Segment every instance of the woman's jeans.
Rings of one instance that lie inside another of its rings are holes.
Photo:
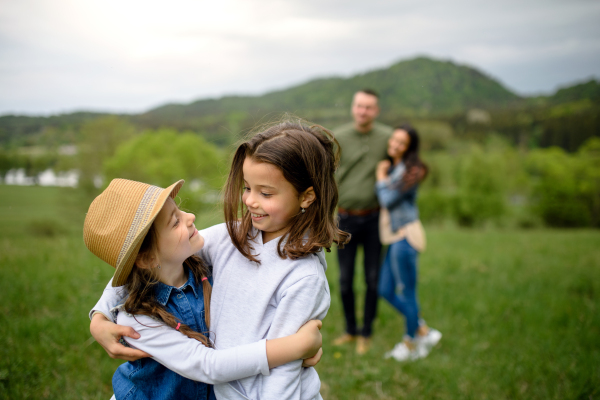
[[[417,262],[418,252],[404,239],[389,246],[386,257],[380,272],[379,289],[379,295],[384,298],[403,315],[405,316],[407,328],[406,334],[414,340],[419,323],[419,309],[417,301],[416,285],[417,283]]]

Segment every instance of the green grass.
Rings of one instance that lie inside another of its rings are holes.
[[[371,351],[363,358],[356,355],[352,346],[332,347],[330,342],[344,331],[338,284],[338,270],[334,255],[330,253],[328,274],[332,295],[332,305],[323,329],[325,355],[317,368],[323,383],[322,392],[324,399],[469,399],[591,399],[600,397],[600,232],[591,230],[469,230],[436,228],[428,230],[429,249],[420,258],[419,296],[423,315],[430,325],[443,332],[444,338],[426,359],[404,364],[383,359],[383,354],[402,338],[405,323],[384,301],[380,302]],[[81,226],[90,199],[71,189],[0,186],[0,389],[0,399],[110,399],[112,374],[121,361],[110,359],[98,345],[90,340],[87,313],[96,301],[113,270],[88,252],[81,238]],[[206,226],[219,221],[219,210],[207,209],[198,218],[197,226]],[[357,274],[356,283],[360,301],[365,293],[361,277]],[[51,228],[54,222],[61,225],[58,229]]]

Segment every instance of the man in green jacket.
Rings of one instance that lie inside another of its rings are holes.
[[[374,187],[376,182],[376,164],[387,156],[387,142],[392,133],[392,127],[374,122],[379,114],[378,95],[374,90],[364,89],[354,94],[351,110],[354,122],[341,126],[333,131],[341,149],[340,165],[336,174],[339,193],[338,213],[339,217],[339,228],[352,234],[350,242],[342,249],[338,249],[338,258],[340,269],[340,281],[341,295],[346,323],[346,333],[334,341],[334,346],[355,341],[357,354],[363,354],[369,349],[372,324],[376,314],[378,295],[377,291],[380,262],[381,246],[378,227],[379,207]],[[367,287],[365,302],[363,327],[359,329],[356,321],[353,282],[356,253],[359,245],[363,246],[365,279]]]

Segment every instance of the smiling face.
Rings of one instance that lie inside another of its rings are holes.
[[[184,212],[179,209],[172,198],[169,198],[158,215],[154,223],[155,230],[157,235],[157,253],[161,269],[166,270],[181,267],[183,263],[186,259],[200,250],[204,245],[204,238],[200,235],[194,225],[195,217],[193,214]]]
[[[379,114],[378,100],[376,96],[363,92],[357,92],[354,96],[351,110],[355,123],[356,129],[360,132],[366,132],[370,131],[374,121]]]
[[[307,208],[310,204],[306,199],[306,192],[299,194],[290,182],[286,180],[280,170],[271,164],[258,162],[247,156],[243,164],[244,190],[242,199],[251,214],[253,226],[261,231],[263,236],[263,244],[284,234],[288,231],[292,217],[301,213],[301,207]]]
[[[391,136],[388,141],[388,155],[393,159],[395,163],[399,162],[404,154],[408,148],[410,144],[410,136],[405,130],[401,129],[396,129]]]

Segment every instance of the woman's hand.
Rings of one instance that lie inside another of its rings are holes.
[[[115,324],[107,319],[103,314],[97,313],[92,318],[90,325],[90,331],[95,340],[102,346],[111,358],[116,359],[122,359],[128,361],[134,361],[146,357],[151,357],[151,355],[140,350],[130,348],[122,345],[119,341],[122,336],[126,336],[137,340],[140,336],[133,328]]]
[[[404,189],[407,189],[421,182],[425,178],[427,171],[426,169],[418,166],[413,166],[407,171],[406,171],[402,180]]]
[[[379,162],[376,169],[376,177],[377,181],[382,181],[387,179],[388,177],[388,171],[392,163],[388,160],[386,159]]]

